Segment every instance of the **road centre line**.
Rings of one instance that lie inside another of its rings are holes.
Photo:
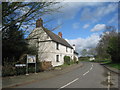
[[[84,73],[83,76],[87,74],[88,73],[90,72],[88,71]],[[92,66],[90,69],[91,71],[93,68],[93,64],[91,62]]]
[[[92,70],[92,67],[89,69]]]
[[[88,71],[84,73],[83,76],[87,74],[88,73],[90,72]]]
[[[72,81],[61,87],[56,90],[59,90],[66,87],[71,84],[78,80],[80,78],[77,78]],[[87,74],[88,73],[90,72],[88,71],[84,73],[83,76]],[[90,69],[91,71],[93,67],[93,64],[91,62],[92,66]]]
[[[59,90],[65,87],[66,87],[71,84],[78,80],[80,78],[77,78],[67,84],[63,86],[56,90]]]
[[[91,62],[92,66],[93,68],[93,64]]]

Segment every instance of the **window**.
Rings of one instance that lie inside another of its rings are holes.
[[[59,55],[56,55],[56,62],[59,62]]]
[[[66,46],[66,52],[68,52],[68,48]]]
[[[72,50],[71,48],[71,52],[72,54]]]
[[[56,43],[56,49],[59,50],[59,43]]]

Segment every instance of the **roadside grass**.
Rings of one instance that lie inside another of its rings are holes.
[[[114,68],[115,68],[120,70],[120,64],[116,63],[111,63],[107,65]]]
[[[115,68],[120,70],[120,64],[116,63],[114,63],[110,60],[104,60],[100,63],[105,64],[110,67]]]
[[[103,60],[101,61],[100,62],[100,63],[107,64],[109,64],[113,62],[110,60]]]

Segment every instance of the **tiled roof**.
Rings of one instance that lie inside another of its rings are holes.
[[[52,31],[48,30],[45,28],[43,28],[43,29],[54,42],[57,42],[63,45],[68,47],[73,48],[66,40],[53,33]]]

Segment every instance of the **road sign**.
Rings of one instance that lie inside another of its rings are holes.
[[[15,67],[22,67],[26,66],[26,64],[15,64]]]
[[[27,63],[36,63],[36,55],[27,55]]]
[[[28,64],[30,63],[34,63],[35,65],[35,74],[36,72],[36,55],[29,55],[28,53],[27,57],[26,68],[26,75],[30,75],[28,73]]]

